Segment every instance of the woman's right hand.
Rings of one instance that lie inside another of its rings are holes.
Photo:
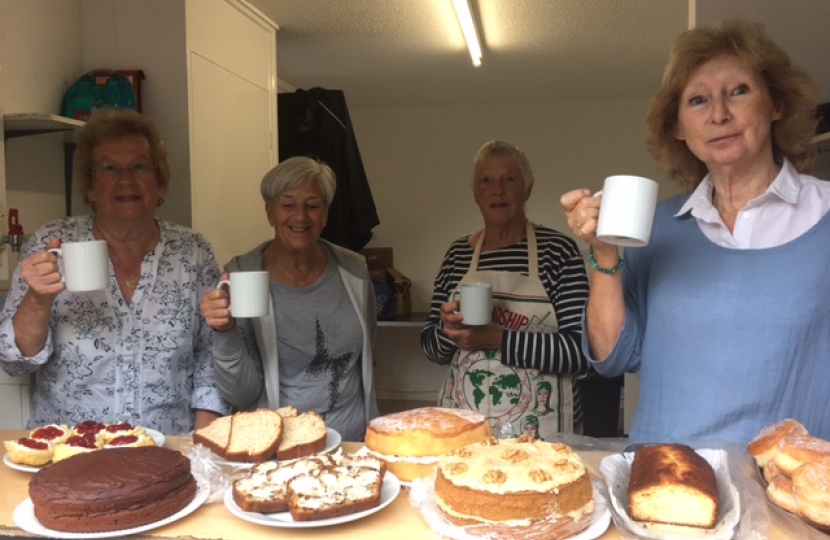
[[[616,246],[602,241],[597,238],[598,219],[601,205],[601,197],[595,197],[589,189],[578,189],[566,193],[561,197],[560,202],[566,214],[568,224],[575,236],[589,244],[599,256],[604,256],[610,258],[618,257],[618,250]]]
[[[47,250],[32,254],[21,261],[21,276],[29,288],[27,295],[50,306],[58,294],[65,290],[65,285],[58,267],[57,256],[49,252],[48,249],[60,248],[61,240],[53,237],[47,244]]]
[[[227,288],[214,288],[203,295],[201,305],[201,309],[207,325],[216,332],[226,332],[232,330],[236,325],[235,318],[231,317],[230,304],[230,296]],[[228,274],[224,272],[219,280],[228,280]]]
[[[576,236],[593,246],[597,243],[601,243],[596,239],[596,234],[601,198],[592,196],[592,192],[587,189],[578,189],[566,193],[561,197],[560,202],[566,214],[568,225]]]

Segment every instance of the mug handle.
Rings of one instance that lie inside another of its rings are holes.
[[[55,255],[58,259],[62,259],[62,249],[60,248],[51,248],[47,249],[48,252]],[[63,274],[63,272],[60,272],[60,264],[59,267],[59,273],[61,273],[61,281],[63,283],[65,283],[65,278]]]
[[[227,286],[227,288],[229,296],[229,300],[230,300],[230,282],[229,278],[224,280],[220,280],[216,287],[216,289],[220,289],[224,286]],[[231,310],[231,306],[230,301],[227,309]]]

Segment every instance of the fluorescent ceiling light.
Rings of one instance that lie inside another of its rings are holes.
[[[481,46],[470,7],[469,0],[453,0],[453,5],[469,50],[472,60],[473,66],[480,66],[482,55]]]

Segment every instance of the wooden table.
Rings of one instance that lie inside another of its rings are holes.
[[[433,540],[433,535],[418,513],[410,506],[405,488],[391,505],[376,513],[355,521],[334,526],[304,529],[277,528],[253,524],[234,517],[221,502],[205,504],[190,515],[174,523],[148,532],[135,538],[161,539],[250,540],[288,538],[315,539],[378,540],[392,538],[396,540]],[[14,470],[0,464],[0,536],[28,538],[34,536],[16,527],[13,520],[13,510],[27,498],[27,488],[31,474]],[[787,524],[774,519],[767,538],[774,540],[800,540],[802,536],[784,534]],[[191,443],[188,437],[168,437],[164,446],[179,450],[186,450]],[[597,471],[599,462],[603,456],[595,452],[580,453],[591,472]],[[24,431],[0,430],[0,440],[16,439],[27,435]],[[623,538],[612,522],[609,528],[600,538],[604,540],[614,540]],[[346,452],[357,450],[363,444],[346,442],[341,445]]]

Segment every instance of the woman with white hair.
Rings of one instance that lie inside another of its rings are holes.
[[[439,405],[477,410],[486,416],[501,435],[522,433],[529,422],[535,422],[537,437],[550,441],[560,433],[581,433],[581,406],[575,375],[587,372],[589,366],[580,349],[582,312],[588,297],[588,281],[583,260],[574,240],[553,229],[531,223],[526,216],[526,204],[532,191],[534,179],[528,158],[523,151],[510,142],[494,140],[483,144],[473,160],[472,190],[483,219],[483,229],[455,240],[447,251],[435,282],[430,315],[421,335],[421,345],[428,358],[437,364],[449,364],[448,374],[439,398]],[[491,284],[493,301],[492,322],[483,326],[466,325],[453,293],[462,283],[483,282]],[[537,388],[551,389],[544,410],[534,411]]]
[[[359,441],[363,439],[368,421],[378,414],[373,385],[372,348],[376,326],[375,297],[365,260],[362,256],[320,238],[335,191],[335,177],[328,165],[307,157],[292,157],[282,162],[264,176],[261,187],[267,217],[274,230],[274,237],[248,253],[233,258],[225,267],[226,272],[266,270],[270,276],[271,309],[268,315],[258,318],[237,319],[231,316],[229,294],[226,289],[214,289],[203,296],[202,311],[208,324],[214,331],[213,354],[217,383],[224,397],[236,408],[246,410],[263,407],[273,409],[291,405],[302,411],[316,411],[324,417],[328,426],[340,433],[344,440]]]

